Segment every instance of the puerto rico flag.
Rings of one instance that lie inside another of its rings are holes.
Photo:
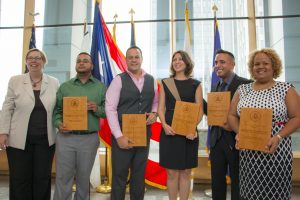
[[[94,64],[93,75],[95,77],[105,84],[108,87],[114,77],[118,74],[125,71],[126,67],[126,62],[125,57],[117,46],[112,37],[100,12],[99,4],[96,0],[95,6],[94,23],[92,40],[91,55]],[[166,187],[166,170],[159,166],[158,159],[158,153],[159,139],[161,128],[161,124],[157,122],[152,125],[152,133],[150,149],[148,162],[146,167],[145,178],[145,182],[150,185],[158,188],[165,189]],[[101,140],[107,147],[111,147],[111,132],[106,119],[101,119],[100,124],[101,130],[99,131],[99,135]]]

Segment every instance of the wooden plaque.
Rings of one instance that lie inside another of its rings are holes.
[[[189,134],[195,134],[197,125],[198,117],[199,119],[200,104],[188,102],[178,101],[176,101],[174,113],[172,121],[172,128],[176,133],[176,134],[185,136]]]
[[[63,97],[63,123],[66,127],[67,129],[72,130],[88,130],[87,113],[87,97],[85,96],[82,96],[78,97]]]
[[[272,127],[272,109],[262,108],[241,108],[240,120],[239,131],[239,140],[238,145],[240,149],[245,149],[261,151],[265,151],[266,149],[265,148],[268,142],[271,137]]]
[[[141,146],[147,146],[146,127],[146,115],[144,114],[122,114],[122,131],[123,135],[129,138],[133,143],[130,143],[129,147],[130,146],[136,147]]]
[[[208,125],[213,126],[220,126],[224,125],[227,121],[228,111],[229,113],[230,101],[230,92],[228,91],[226,92],[214,92],[208,93],[208,99],[207,108],[208,116],[207,114]]]

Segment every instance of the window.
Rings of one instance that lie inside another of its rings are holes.
[[[22,59],[23,37],[23,28],[8,28],[11,27],[22,27],[24,22],[23,14],[24,12],[24,1],[13,0],[5,1],[0,1],[0,27],[8,27],[6,28],[0,29],[0,51],[1,67],[2,73],[0,73],[0,102],[1,108],[6,94],[8,82],[11,76],[16,75],[21,73],[22,69]]]
[[[168,77],[173,44],[175,50],[183,49],[184,39],[184,16],[185,2],[181,0],[175,0],[174,18],[175,30],[174,44],[170,36],[172,31],[170,27],[171,20],[170,13],[171,0],[157,0],[147,1],[133,0],[129,1],[115,0],[104,0],[102,4],[102,14],[111,32],[114,20],[114,15],[118,14],[116,32],[117,44],[124,54],[130,44],[131,36],[131,16],[129,12],[131,8],[135,11],[133,18],[135,22],[136,44],[142,49],[144,58],[143,68],[157,79]],[[192,34],[193,58],[195,64],[194,77],[202,82],[204,99],[210,90],[210,85],[213,61],[213,14],[212,7],[214,3],[218,6],[217,16],[219,23],[220,38],[222,48],[232,52],[236,58],[235,72],[240,76],[249,77],[247,65],[249,50],[247,0],[217,0],[213,1],[201,0],[189,0],[189,15]],[[75,75],[75,57],[81,50],[81,45],[83,37],[83,24],[85,17],[89,23],[93,23],[94,0],[78,1],[67,1],[53,0],[49,1],[35,0],[36,12],[41,13],[36,18],[35,24],[37,25],[36,34],[37,47],[42,49],[46,52],[49,62],[45,67],[45,72],[57,77],[62,83]],[[294,0],[289,1],[275,0],[269,1],[255,0],[257,44],[257,48],[270,47],[275,48],[282,58],[284,65],[284,72],[279,80],[284,80],[293,83],[298,91],[300,91],[300,82],[299,78],[300,70],[299,63],[297,59],[300,49],[300,1]],[[24,1],[14,0],[1,0],[0,15],[0,39],[1,45],[0,49],[2,64],[1,69],[5,68],[5,73],[0,74],[0,104],[2,104],[6,93],[8,80],[11,76],[22,73],[22,63],[23,31]],[[300,149],[300,134],[294,134],[294,149]],[[205,118],[200,126],[203,131],[200,141],[205,141],[206,133],[206,123]],[[91,35],[92,25],[87,26]],[[204,148],[204,142],[200,148]]]

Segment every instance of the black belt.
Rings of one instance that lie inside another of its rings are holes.
[[[67,133],[75,135],[85,135],[97,133],[97,131],[90,131],[92,132],[86,131],[69,131],[71,132],[67,132]]]

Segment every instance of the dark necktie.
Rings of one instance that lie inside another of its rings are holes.
[[[227,83],[223,81],[218,87],[218,91],[221,92],[225,91],[227,84]]]
[[[227,83],[223,81],[221,84],[219,84],[217,91],[220,92],[221,92],[225,91],[227,84]],[[221,137],[222,135],[222,128],[220,127],[215,127],[217,128],[216,132],[217,136],[216,137],[218,141]]]

